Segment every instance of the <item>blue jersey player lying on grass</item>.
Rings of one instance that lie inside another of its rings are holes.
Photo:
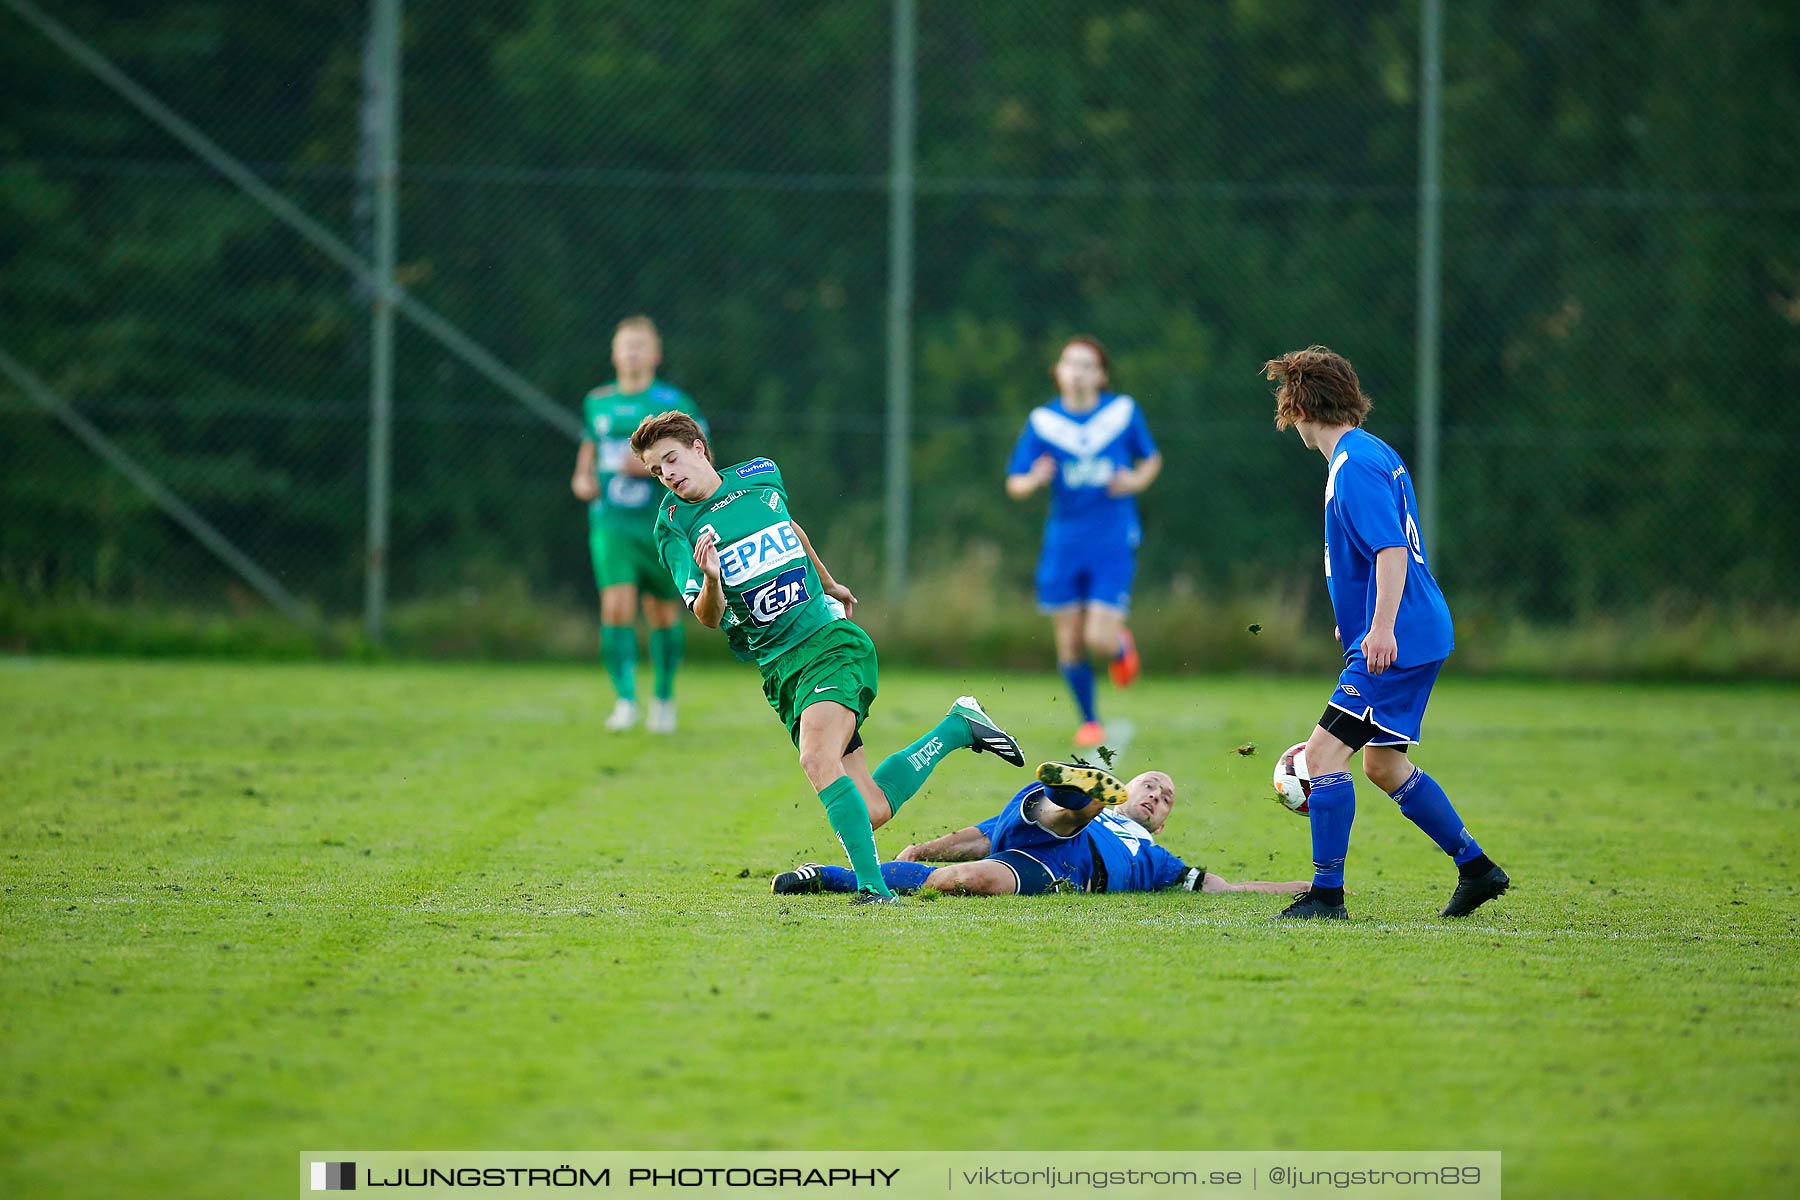
[[[1126,783],[1100,767],[1048,762],[1038,767],[1037,780],[1014,795],[995,816],[927,843],[907,846],[898,860],[881,864],[884,880],[897,894],[928,887],[943,893],[965,895],[1029,895],[1061,890],[1104,892],[1146,892],[1170,888],[1206,892],[1294,892],[1306,888],[1305,882],[1231,882],[1201,867],[1193,867],[1155,843],[1176,801],[1174,781],[1162,771],[1146,771]],[[775,877],[770,888],[775,894],[854,891],[855,873],[843,868],[809,863]]]
[[[1430,571],[1416,517],[1417,504],[1407,469],[1394,449],[1361,427],[1371,406],[1349,361],[1324,347],[1316,345],[1264,363],[1265,376],[1276,383],[1276,429],[1294,428],[1305,447],[1319,451],[1329,465],[1324,489],[1325,575],[1346,667],[1305,749],[1311,777],[1309,808],[1315,875],[1311,888],[1278,916],[1287,919],[1345,919],[1344,872],[1356,802],[1348,760],[1361,750],[1365,775],[1457,865],[1459,881],[1440,916],[1462,917],[1508,890],[1509,878],[1472,837],[1439,784],[1410,761],[1407,748],[1420,742],[1424,712],[1435,680],[1454,645],[1452,621],[1445,599]]]

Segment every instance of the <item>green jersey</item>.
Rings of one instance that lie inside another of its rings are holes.
[[[720,624],[736,657],[765,666],[825,626],[844,617],[843,606],[823,593],[822,583],[790,519],[782,475],[774,461],[761,457],[721,469],[722,483],[713,496],[692,504],[664,489],[654,527],[657,552],[687,604],[692,607],[705,581],[693,558],[695,541],[709,530],[716,536],[726,608]]]
[[[644,391],[623,395],[614,383],[591,391],[583,401],[583,437],[596,443],[596,468],[600,493],[590,504],[590,520],[610,532],[644,538],[649,536],[658,495],[665,490],[655,479],[624,474],[624,464],[631,454],[630,438],[645,417],[673,409],[690,414],[706,431],[706,424],[694,402],[681,390],[656,380]]]

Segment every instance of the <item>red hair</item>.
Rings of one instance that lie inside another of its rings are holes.
[[[1066,351],[1070,346],[1081,345],[1090,348],[1096,355],[1106,383],[1110,383],[1110,358],[1103,344],[1094,336],[1083,334],[1068,338],[1060,349]],[[1055,377],[1053,364],[1051,371],[1053,382]]]

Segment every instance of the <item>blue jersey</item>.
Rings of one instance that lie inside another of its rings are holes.
[[[1138,404],[1130,396],[1102,392],[1095,408],[1079,415],[1067,412],[1060,397],[1032,411],[1012,453],[1007,470],[1009,475],[1025,474],[1039,457],[1048,454],[1057,462],[1045,535],[1046,544],[1101,544],[1138,546],[1141,536],[1135,496],[1109,496],[1106,485],[1114,473],[1158,453]]]
[[[1105,866],[1108,892],[1152,891],[1178,884],[1187,871],[1186,864],[1176,856],[1156,845],[1151,833],[1137,822],[1108,811],[1103,811],[1083,830]]]
[[[1372,624],[1377,598],[1375,567],[1376,552],[1389,547],[1407,547],[1410,559],[1394,629],[1398,650],[1395,666],[1408,667],[1444,660],[1455,646],[1449,607],[1428,567],[1417,523],[1417,502],[1406,467],[1396,452],[1380,439],[1359,428],[1345,433],[1334,448],[1325,489],[1325,569],[1330,597],[1346,661],[1362,660],[1362,642]]]
[[[1093,887],[1095,863],[1105,867],[1107,892],[1152,891],[1180,884],[1189,868],[1181,859],[1156,845],[1152,834],[1136,822],[1106,810],[1072,837],[1060,838],[1026,817],[1027,807],[1051,802],[1042,798],[1043,784],[1032,783],[1013,796],[1002,811],[976,826],[989,839],[993,854],[1011,850],[1025,851],[1054,877],[1081,891]]]

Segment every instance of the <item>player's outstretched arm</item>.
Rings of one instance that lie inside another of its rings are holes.
[[[853,615],[853,608],[859,601],[848,588],[834,579],[814,548],[804,529],[790,518],[790,523],[820,578],[825,594],[837,600],[844,605],[847,616]]]
[[[969,826],[925,843],[906,846],[897,857],[900,862],[957,862],[978,860],[987,857],[991,849],[991,840],[978,827]]]
[[[1208,870],[1199,890],[1205,893],[1246,892],[1280,894],[1290,894],[1306,890],[1311,886],[1309,881],[1272,882],[1268,881],[1244,881],[1234,883]]]

